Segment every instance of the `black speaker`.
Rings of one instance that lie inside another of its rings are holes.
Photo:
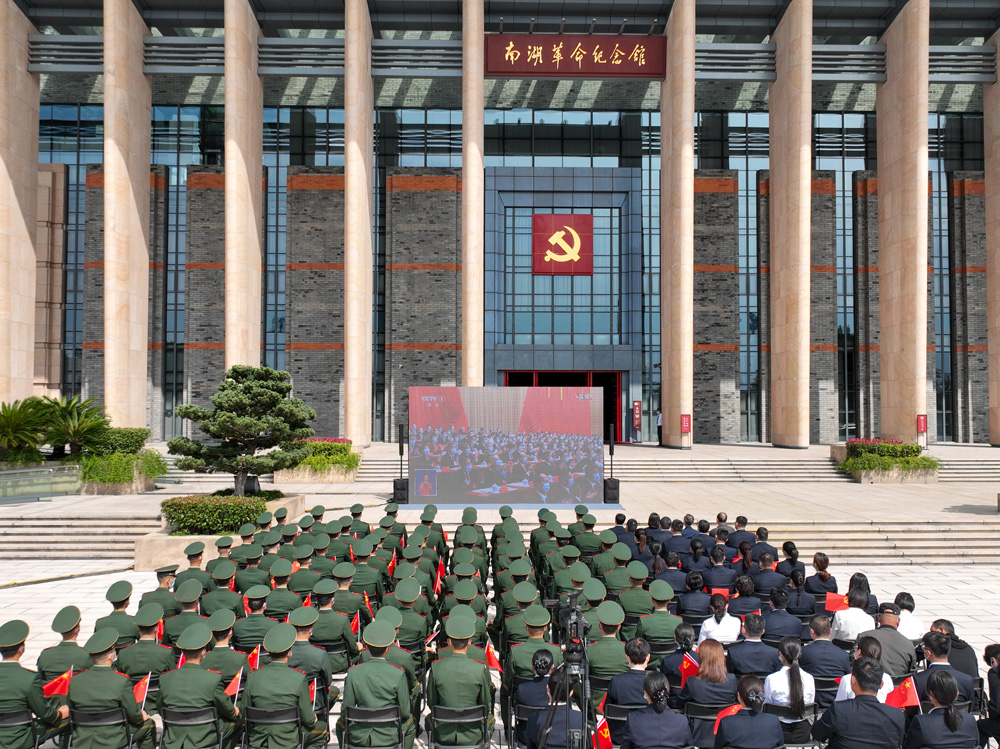
[[[407,428],[406,424],[398,424],[398,453],[401,458],[404,454],[404,447],[407,441]]]
[[[249,496],[258,495],[261,491],[259,480],[259,476],[248,476],[245,481],[244,490],[244,495]]]
[[[609,456],[613,457],[614,456],[615,446],[615,442],[613,436],[609,441]]]
[[[399,504],[408,504],[408,478],[393,479],[393,495],[392,502]]]
[[[604,478],[604,503],[609,504],[619,504],[619,480],[612,478]]]

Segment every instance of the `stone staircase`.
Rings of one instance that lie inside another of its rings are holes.
[[[1000,460],[945,459],[941,461],[942,465],[939,471],[939,482],[989,482],[1000,483]]]
[[[159,530],[161,525],[158,517],[135,515],[109,518],[68,516],[59,518],[19,517],[5,516],[0,529],[0,557],[27,560],[42,559],[121,559],[124,566],[132,563],[134,555],[134,543],[139,537]]]
[[[169,455],[163,455],[168,467],[168,471],[166,475],[157,479],[158,484],[176,484],[181,483],[199,485],[210,485],[215,488],[232,484],[233,480],[229,474],[201,474],[190,471],[182,471],[175,466],[179,456]],[[261,483],[273,483],[273,474],[267,474],[259,477]]]
[[[399,462],[398,457],[394,460],[369,457],[365,456],[359,466],[356,482],[375,482],[388,484],[387,488],[391,488],[391,483],[394,479],[399,478]],[[407,465],[404,457],[403,467],[405,476]]]

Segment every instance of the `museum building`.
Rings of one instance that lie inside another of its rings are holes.
[[[40,394],[97,396],[118,426],[148,426],[157,440],[186,433],[175,407],[186,402],[206,403],[228,365],[261,364],[291,372],[295,394],[317,410],[317,434],[389,442],[407,419],[407,388],[414,385],[602,387],[607,435],[621,441],[656,441],[656,409],[663,409],[663,444],[760,442],[795,448],[859,437],[1000,444],[1000,90],[995,69],[1000,5],[962,0],[534,0],[0,0],[0,402]]]

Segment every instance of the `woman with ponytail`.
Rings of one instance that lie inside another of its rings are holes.
[[[953,675],[944,669],[933,669],[927,680],[926,687],[928,697],[933,707],[927,714],[913,716],[902,749],[974,749],[982,745],[980,741],[974,717],[969,713],[956,710],[955,702],[958,696],[958,684]]]
[[[692,743],[691,731],[686,717],[671,710],[668,706],[670,690],[667,678],[661,673],[653,671],[646,674],[643,687],[647,708],[629,714],[624,738],[621,743],[621,749],[681,749],[688,746]]]
[[[674,639],[676,646],[675,652],[668,655],[663,658],[660,665],[660,672],[675,685],[679,685],[681,680],[681,673],[679,669],[685,655],[690,654],[691,658],[698,662],[698,653],[694,652],[695,644],[695,635],[693,627],[689,624],[681,623],[676,628],[674,632]],[[677,700],[672,698],[672,707]]]
[[[745,675],[739,679],[737,698],[740,710],[719,720],[714,745],[715,749],[776,749],[786,746],[781,724],[777,716],[762,712],[764,701],[765,687],[760,678],[754,675]]]
[[[723,643],[735,643],[739,638],[742,624],[740,619],[727,613],[728,602],[726,597],[718,592],[711,596],[709,605],[711,616],[702,623],[698,640],[699,644],[705,640],[710,638]]]
[[[792,717],[781,717],[781,721],[787,743],[809,742],[810,724],[804,720],[806,706],[815,703],[815,684],[813,676],[800,668],[799,661],[802,650],[801,639],[793,636],[785,636],[780,640],[778,649],[782,665],[780,670],[768,676],[765,681],[765,703],[788,707]]]
[[[754,574],[759,570],[759,566],[752,560],[752,545],[746,541],[742,541],[738,547],[739,557],[732,564],[733,568],[737,570],[740,575],[750,575]]]
[[[819,552],[815,552],[812,563],[816,573],[805,580],[805,590],[810,593],[824,596],[828,593],[837,593],[838,589],[836,579],[828,572],[829,562],[829,558],[825,553]]]
[[[776,571],[782,574],[786,577],[790,577],[793,570],[801,570],[804,576],[805,569],[804,565],[799,559],[799,552],[794,542],[790,541],[785,541],[782,546],[782,551],[784,555],[785,559],[777,565]]]
[[[790,582],[789,601],[786,608],[788,613],[798,616],[810,616],[815,612],[816,599],[815,595],[804,591],[805,575],[802,569],[795,569],[791,571],[789,580]]]
[[[688,572],[693,571],[703,572],[711,567],[711,562],[709,556],[705,551],[703,542],[700,538],[695,538],[690,540],[690,554],[682,559],[682,569]]]

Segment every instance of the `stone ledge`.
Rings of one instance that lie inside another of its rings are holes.
[[[879,471],[865,470],[851,472],[856,482],[867,484],[901,484],[905,483],[920,484],[938,483],[938,472],[930,469],[919,469],[904,471],[898,468],[888,471]]]
[[[296,468],[276,470],[273,475],[275,484],[321,484],[325,483],[336,484],[355,483],[358,468],[350,471],[344,471],[336,468],[332,468],[325,471],[317,471],[307,466],[301,466]]]

